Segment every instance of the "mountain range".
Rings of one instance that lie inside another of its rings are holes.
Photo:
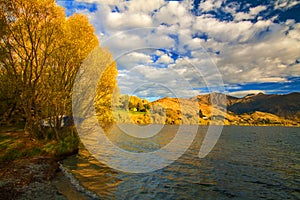
[[[250,94],[240,98],[228,95],[218,93],[198,95],[198,96],[190,98],[175,98],[165,97],[152,102],[146,102],[151,109],[145,113],[135,113],[130,115],[131,122],[142,124],[153,123],[180,124],[207,124],[212,123],[230,125],[269,125],[300,126],[300,93],[295,92],[293,93],[280,95],[276,94],[265,94],[261,93],[255,94]],[[222,108],[218,108],[212,112],[212,107],[211,98],[226,98],[226,105]],[[116,120],[123,123],[129,120],[119,120],[122,118],[119,114],[120,118]],[[161,111],[163,107],[164,112]]]
[[[299,120],[300,116],[300,93],[292,93],[284,95],[279,95],[271,94],[273,95],[268,95],[261,93],[254,95],[248,95],[243,98],[237,99],[231,100],[233,101],[228,101],[228,110],[237,114],[251,113],[252,112],[259,111],[274,114],[280,117],[287,118],[285,119]],[[233,98],[228,96],[228,100]]]
[[[241,98],[233,97],[235,96],[226,95],[227,105],[227,110],[236,114],[246,114],[252,113],[256,111],[264,112],[273,114],[287,119],[298,120],[300,119],[300,93],[295,92],[288,94],[281,95],[275,94],[265,94],[261,93],[255,94],[249,94]],[[193,100],[197,99],[200,105],[211,105],[210,94],[200,95],[196,97],[190,99]]]

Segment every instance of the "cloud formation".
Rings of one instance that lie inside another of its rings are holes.
[[[287,83],[290,77],[300,77],[300,23],[294,19],[279,19],[279,14],[272,14],[277,12],[283,14],[296,6],[299,6],[299,2],[290,0],[286,1],[279,0],[271,4],[251,5],[250,1],[244,4],[240,1],[234,1],[230,3],[220,0],[201,0],[199,4],[189,1],[166,1],[162,0],[144,1],[136,0],[126,1],[116,0],[112,1],[100,0],[76,0],[81,2],[97,4],[97,11],[91,11],[87,9],[78,11],[87,14],[94,25],[101,43],[109,47],[117,58],[119,69],[119,84],[122,92],[125,93],[139,84],[154,83],[164,83],[166,87],[178,86],[184,95],[204,92],[208,82],[212,87],[219,83],[220,75],[226,86],[243,85],[254,83]],[[161,96],[153,90],[142,93],[146,96]],[[247,90],[242,87],[240,93]],[[189,84],[182,84],[183,79]],[[268,93],[272,89],[263,91]],[[180,78],[176,81],[177,74]],[[285,92],[290,92],[288,87]],[[188,88],[181,87],[189,85]]]

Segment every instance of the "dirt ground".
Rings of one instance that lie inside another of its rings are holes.
[[[0,133],[0,199],[8,200],[11,199],[57,199],[57,200],[64,199],[87,199],[86,197],[75,189],[70,182],[59,169],[59,165],[56,158],[47,156],[37,150],[42,147],[43,144],[31,138],[21,130],[6,130],[2,129]]]

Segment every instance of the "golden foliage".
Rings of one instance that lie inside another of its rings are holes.
[[[56,134],[56,138],[60,137],[58,129],[60,128],[60,116],[64,114],[71,114],[71,99],[73,86],[77,72],[83,62],[93,49],[99,45],[97,37],[94,33],[94,29],[89,23],[88,19],[84,15],[76,14],[67,18],[66,17],[62,8],[56,5],[54,0],[0,0],[0,24],[1,28],[0,37],[0,46],[1,54],[0,61],[1,71],[0,76],[1,80],[10,80],[9,89],[2,88],[7,85],[1,84],[1,92],[8,94],[13,95],[14,99],[13,103],[23,111],[26,122],[25,128],[27,132],[33,133],[37,136],[43,137],[41,129],[40,120],[47,117],[53,117],[57,123],[52,127]],[[101,108],[110,104],[110,95],[116,83],[116,65],[112,60],[111,54],[107,51],[103,51],[103,60],[107,61],[109,66],[103,74],[99,83],[97,101],[98,111],[104,122],[111,121],[108,112]]]
[[[101,57],[106,57],[107,59],[106,64],[107,66],[101,76],[97,86],[96,93],[95,101],[94,105],[95,107],[98,120],[102,128],[106,129],[110,127],[114,121],[114,118],[112,112],[113,97],[114,91],[117,85],[116,79],[117,75],[117,71],[116,62],[112,60],[112,55],[107,51],[103,51],[103,56]]]

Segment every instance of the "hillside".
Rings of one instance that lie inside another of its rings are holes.
[[[256,95],[250,95],[243,97],[245,98],[238,99],[233,103],[228,105],[227,109],[232,112],[238,114],[253,113],[251,112],[259,111],[274,114],[280,117],[293,120],[300,120],[300,93],[292,93],[284,95],[268,95],[260,93]]]
[[[212,114],[211,94],[198,95],[198,96],[191,98],[171,98],[167,97],[150,102],[140,99],[137,97],[130,97],[130,105],[131,109],[125,110],[121,108],[115,109],[114,113],[115,119],[117,123],[125,123],[148,124],[152,123],[163,124],[203,124],[201,125],[214,124],[237,125],[282,125],[286,126],[291,125],[300,125],[300,93],[293,93],[285,95],[266,95],[261,93],[256,95],[248,95],[242,98],[225,95],[226,99],[227,111],[215,109],[214,113]],[[223,94],[214,93],[214,98],[224,98]],[[138,107],[147,108],[142,110]]]

